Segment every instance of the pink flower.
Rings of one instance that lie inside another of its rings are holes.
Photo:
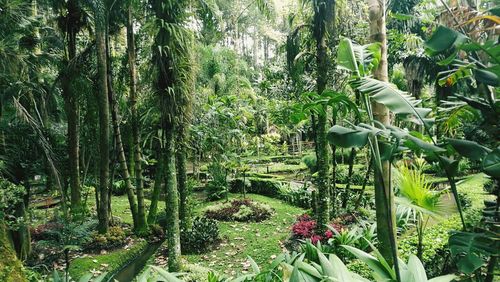
[[[325,238],[328,239],[332,238],[333,236],[333,232],[331,230],[327,230],[325,233]]]
[[[312,243],[315,244],[319,241],[323,240],[321,239],[323,238],[319,235],[314,235],[310,238]]]

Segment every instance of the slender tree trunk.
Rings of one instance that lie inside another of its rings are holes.
[[[119,164],[125,185],[133,221],[134,231],[141,231],[146,228],[145,223],[145,217],[141,226],[139,226],[138,217],[137,215],[138,211],[136,198],[134,192],[134,187],[132,183],[124,150],[122,138],[119,121],[118,104],[116,100],[116,95],[112,86],[112,76],[111,65],[108,59],[108,90],[109,100],[111,104],[111,110],[112,124],[114,133],[114,137],[116,146],[116,151],[118,158]],[[109,42],[108,40],[107,48],[108,52],[107,53],[110,57]]]
[[[395,240],[396,232],[395,228],[394,199],[394,194],[391,185],[391,173],[390,162],[387,160],[382,160],[382,170],[375,169],[375,195],[377,228],[377,235],[379,242],[380,252],[390,265],[394,264],[393,252],[395,249]],[[381,59],[378,67],[374,72],[374,77],[379,80],[388,82],[387,52],[386,26],[385,21],[385,1],[377,0],[368,0],[370,27],[370,38],[372,42],[377,42],[381,43]],[[391,121],[389,111],[384,105],[373,102],[372,107],[374,119],[385,125],[390,125]]]
[[[116,145],[116,153],[118,157],[119,166],[125,183],[128,199],[133,220],[133,224],[135,231],[139,227],[137,217],[137,205],[136,198],[134,192],[134,188],[130,176],[124,151],[119,123],[117,104],[114,93],[110,88],[109,92],[110,100],[112,104],[111,108],[112,122]]]
[[[98,214],[99,223],[98,226],[99,233],[107,233],[109,226],[108,194],[109,168],[109,104],[108,97],[107,74],[106,51],[106,25],[105,4],[103,0],[97,0],[95,4],[95,31],[97,54],[97,69],[98,73],[97,77],[98,89],[99,132],[100,175],[99,179],[100,199]]]
[[[146,224],[143,183],[142,172],[142,155],[140,141],[139,120],[137,110],[136,69],[135,62],[136,58],[135,45],[135,37],[133,29],[133,11],[132,2],[130,0],[128,10],[127,33],[127,48],[129,68],[129,95],[131,118],[133,152],[133,156],[135,167],[135,171],[137,198],[137,216],[138,224],[142,229]]]
[[[316,150],[318,174],[317,182],[318,192],[318,208],[316,216],[318,224],[317,225],[321,235],[326,228],[326,225],[329,221],[329,204],[330,200],[329,191],[329,179],[328,175],[329,169],[328,143],[326,137],[326,128],[327,122],[326,105],[323,111],[318,115],[316,127]],[[314,36],[316,40],[317,76],[317,93],[321,96],[326,87],[328,72],[327,40],[328,32],[331,28],[333,17],[333,4],[334,0],[314,0]]]
[[[61,83],[63,96],[67,118],[68,161],[69,160],[68,166],[70,182],[70,199],[71,213],[73,216],[77,216],[82,212],[81,197],[79,163],[79,121],[78,96],[73,90],[72,81],[74,77],[75,69],[70,66],[70,62],[76,57],[77,33],[76,27],[72,26],[68,26],[66,32],[68,40],[67,59],[67,64],[63,66],[65,68],[64,73],[64,77]],[[79,12],[78,4],[73,0],[69,0],[67,6],[69,13],[75,14]]]
[[[188,190],[186,172],[186,156],[185,147],[183,143],[181,146],[177,146],[176,158],[177,178],[178,182],[179,200],[179,218],[181,230],[188,230],[190,226],[189,205],[189,195],[190,191]]]
[[[350,194],[350,190],[352,179],[353,172],[354,168],[354,163],[356,152],[355,148],[352,148],[350,154],[349,158],[348,171],[348,178],[347,183],[345,187],[344,196],[342,203],[342,208],[347,208],[348,203]]]
[[[364,179],[361,190],[355,204],[354,209],[355,210],[357,210],[361,203],[365,190],[367,183],[369,179],[370,173],[372,169],[373,165],[373,157],[371,157],[369,163],[368,167],[366,171]]]
[[[158,150],[158,157],[157,155],[158,160],[155,171],[155,180],[152,194],[151,199],[147,220],[148,224],[154,224],[156,220],[157,210],[159,200],[162,187],[164,183],[164,159],[162,155],[160,150]]]
[[[166,205],[167,227],[168,260],[168,268],[170,272],[175,272],[179,271],[181,266],[180,255],[181,255],[180,240],[179,211],[179,199],[177,187],[176,166],[175,140],[174,139],[173,130],[171,129],[165,132],[166,142],[166,148],[164,149],[165,165],[165,185]]]

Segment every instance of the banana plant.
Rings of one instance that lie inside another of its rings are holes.
[[[430,136],[430,129],[435,120],[429,116],[431,109],[420,107],[421,101],[402,91],[392,84],[369,77],[370,66],[376,66],[378,52],[375,45],[364,47],[355,44],[345,37],[339,45],[338,57],[339,67],[351,73],[350,87],[360,93],[368,118],[366,123],[353,124],[349,127],[337,126],[332,127],[328,133],[329,141],[338,146],[348,148],[369,146],[373,157],[374,167],[377,171],[382,172],[382,160],[392,161],[397,154],[404,150],[416,148],[437,159],[447,175],[465,229],[465,223],[454,179],[457,169],[457,162],[440,155],[447,151],[438,146],[431,137],[432,143],[427,142],[419,138],[419,135],[400,128],[396,126],[387,126],[375,121],[373,114],[371,104],[375,102],[382,104],[389,109],[392,114],[400,119],[423,127],[425,132]],[[390,238],[393,259],[397,270],[397,255],[396,238]],[[390,200],[387,195],[384,199],[387,204],[383,205],[389,210],[388,214],[391,215]],[[387,218],[388,228],[392,228],[392,218]],[[368,67],[366,67],[367,58],[376,58],[369,61]],[[391,188],[385,186],[384,191]],[[372,52],[372,56],[365,55]],[[356,50],[363,50],[363,52],[355,51]]]
[[[482,116],[479,120],[478,127],[489,135],[490,140],[483,145],[469,140],[447,139],[447,143],[461,156],[480,163],[480,167],[483,172],[493,178],[497,185],[500,178],[500,148],[498,142],[500,110],[496,96],[500,82],[500,46],[497,39],[485,33],[484,36],[468,36],[458,25],[460,30],[456,30],[443,26],[438,26],[434,33],[426,43],[426,51],[429,55],[444,58],[438,63],[443,66],[447,66],[449,70],[441,72],[438,76],[438,84],[449,87],[461,83],[466,84],[466,91],[454,93],[453,98],[457,100],[449,108],[450,101],[445,102],[443,108],[447,109],[467,106],[479,112]],[[453,232],[449,239],[450,249],[460,271],[469,275],[480,271],[485,262],[489,258],[486,277],[484,281],[494,281],[494,270],[497,264],[500,237],[496,231],[498,224],[499,195],[497,195],[497,202],[492,208],[488,208],[483,214],[492,215],[493,220],[488,223],[492,231],[484,230],[480,233],[460,232]],[[491,10],[470,19],[465,23],[480,22],[492,22],[497,25],[500,23],[498,9]],[[481,43],[472,38],[482,38]]]

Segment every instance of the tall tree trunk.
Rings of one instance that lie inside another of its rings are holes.
[[[98,214],[98,231],[102,234],[107,232],[109,227],[109,212],[108,207],[109,197],[108,193],[109,167],[109,139],[110,135],[109,128],[109,104],[108,97],[107,74],[106,51],[106,22],[105,5],[104,0],[97,0],[95,4],[95,31],[97,54],[97,70],[99,125],[99,134],[100,173],[99,180],[100,200]]]
[[[77,215],[82,212],[80,183],[79,160],[79,121],[78,96],[73,89],[72,82],[74,78],[75,68],[70,66],[71,61],[76,57],[77,33],[77,27],[70,25],[74,23],[74,18],[69,15],[78,14],[80,9],[77,2],[74,0],[69,0],[67,4],[69,26],[66,31],[68,40],[68,54],[67,63],[64,67],[64,77],[62,81],[62,90],[67,118],[68,150],[70,189],[71,212],[73,216]]]
[[[137,198],[137,217],[138,223],[141,227],[146,224],[143,183],[142,172],[142,155],[140,141],[139,120],[137,111],[136,68],[135,63],[136,59],[135,44],[135,37],[133,29],[133,12],[132,1],[129,1],[127,28],[127,48],[129,68],[129,98],[130,104],[132,133],[133,151],[133,156],[135,167],[135,171]]]
[[[187,184],[186,163],[186,159],[185,144],[179,144],[177,147],[176,158],[177,178],[178,182],[179,200],[179,217],[181,230],[188,230],[190,226],[189,205],[189,193]]]
[[[355,148],[351,148],[349,159],[348,170],[348,179],[345,187],[344,196],[342,203],[342,208],[346,209],[348,204],[350,193],[351,186],[353,171],[354,173],[354,162],[356,154],[356,152]]]
[[[389,160],[382,160],[382,167],[381,171],[375,167],[375,198],[377,226],[377,234],[380,252],[391,266],[394,262],[393,251],[397,250],[395,247],[395,240],[396,232],[395,228],[394,199],[394,194],[391,185],[391,169]],[[372,42],[377,42],[381,43],[381,58],[378,67],[374,72],[374,77],[379,80],[387,82],[388,78],[387,53],[387,46],[385,16],[385,1],[379,0],[368,0],[370,27],[370,38]],[[389,110],[383,105],[372,101],[372,107],[374,119],[385,125],[390,125],[391,121]]]
[[[165,143],[166,148],[164,149],[165,165],[165,185],[166,205],[167,227],[168,260],[168,269],[172,272],[176,272],[180,270],[181,263],[180,260],[181,251],[180,244],[179,208],[179,200],[177,187],[175,142],[173,131],[171,128],[164,133],[166,138]]]
[[[151,198],[151,202],[149,207],[149,211],[147,219],[148,224],[154,224],[156,220],[157,210],[159,200],[162,187],[164,183],[164,160],[160,148],[158,150],[157,158],[158,160],[155,171],[155,180],[152,194]]]
[[[142,220],[138,220],[138,210],[136,198],[134,192],[134,187],[132,183],[124,150],[120,126],[120,121],[118,105],[112,84],[112,74],[110,61],[108,56],[108,90],[109,100],[111,104],[111,114],[117,154],[119,164],[125,185],[133,221],[133,227],[136,232],[141,232],[147,229],[145,215]],[[107,53],[110,57],[109,41],[107,41]]]
[[[329,193],[329,179],[328,175],[329,169],[328,143],[326,137],[326,131],[327,119],[326,106],[324,106],[323,112],[318,114],[316,129],[316,150],[318,174],[317,184],[318,188],[318,208],[316,216],[318,224],[318,228],[321,233],[326,229],[326,225],[329,221],[329,204],[330,200]],[[314,36],[316,40],[317,76],[317,93],[321,96],[327,85],[328,74],[327,37],[333,23],[333,4],[334,0],[314,0]]]

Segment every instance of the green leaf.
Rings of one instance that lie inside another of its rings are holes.
[[[79,279],[78,282],[87,282],[91,280],[93,276],[93,274],[92,273],[88,273],[86,274]]]
[[[170,273],[162,268],[156,266],[150,265],[150,267],[154,269],[158,274],[161,277],[167,282],[182,282],[182,280],[181,280],[171,273]]]
[[[485,262],[480,257],[475,254],[472,253],[458,259],[457,264],[458,269],[462,272],[466,274],[471,274],[473,273],[482,266]]]
[[[409,271],[413,274],[414,281],[427,281],[428,279],[424,268],[420,260],[414,255],[410,255],[408,263],[408,267]]]
[[[480,263],[479,259],[482,261],[478,255],[486,256],[490,256],[498,253],[498,244],[483,233],[459,232],[453,232],[450,236],[448,241],[450,248],[451,255],[456,258],[458,258],[459,264],[460,270],[466,273],[472,273],[485,262]]]
[[[387,82],[379,81],[379,80],[367,77],[363,77],[351,83],[351,85],[362,93],[368,94],[375,101],[386,106],[391,111],[396,114],[410,115],[416,118],[414,121],[418,124],[427,124],[424,119],[431,111],[431,109],[418,107],[421,101],[416,99],[410,95],[398,89],[393,85]]]
[[[255,261],[249,256],[248,255],[248,260],[249,260],[252,267],[253,271],[255,274],[259,274],[261,272],[259,267]]]
[[[340,41],[338,47],[337,62],[337,66],[344,69],[348,70],[359,76],[359,72],[357,63],[353,49],[352,43],[350,39],[344,38]]]
[[[496,178],[500,178],[500,148],[496,148],[491,152],[486,155],[483,161],[482,166],[485,173],[491,176]]]
[[[440,25],[432,35],[430,39],[425,42],[425,46],[426,50],[430,55],[434,55],[445,51],[455,46],[457,46],[464,42],[467,38],[466,36],[454,30],[444,26]]]
[[[369,135],[372,131],[364,128],[356,127],[356,129],[352,129],[337,125],[335,125],[328,131],[327,136],[328,140],[333,144],[337,146],[346,148],[355,147],[363,147],[367,144]]]
[[[475,68],[474,73],[476,80],[490,86],[496,86],[500,85],[500,81],[498,75],[493,72],[483,69],[476,69]]]
[[[480,160],[484,158],[491,150],[488,148],[481,145],[476,142],[467,140],[455,139],[449,138],[451,139],[447,139],[447,140],[454,149],[461,155],[472,160]]]
[[[395,278],[395,273],[391,270],[387,269],[381,262],[371,255],[365,252],[353,247],[345,245],[342,245],[342,247],[349,251],[349,252],[368,265],[369,268],[376,273],[381,277],[390,281]]]

